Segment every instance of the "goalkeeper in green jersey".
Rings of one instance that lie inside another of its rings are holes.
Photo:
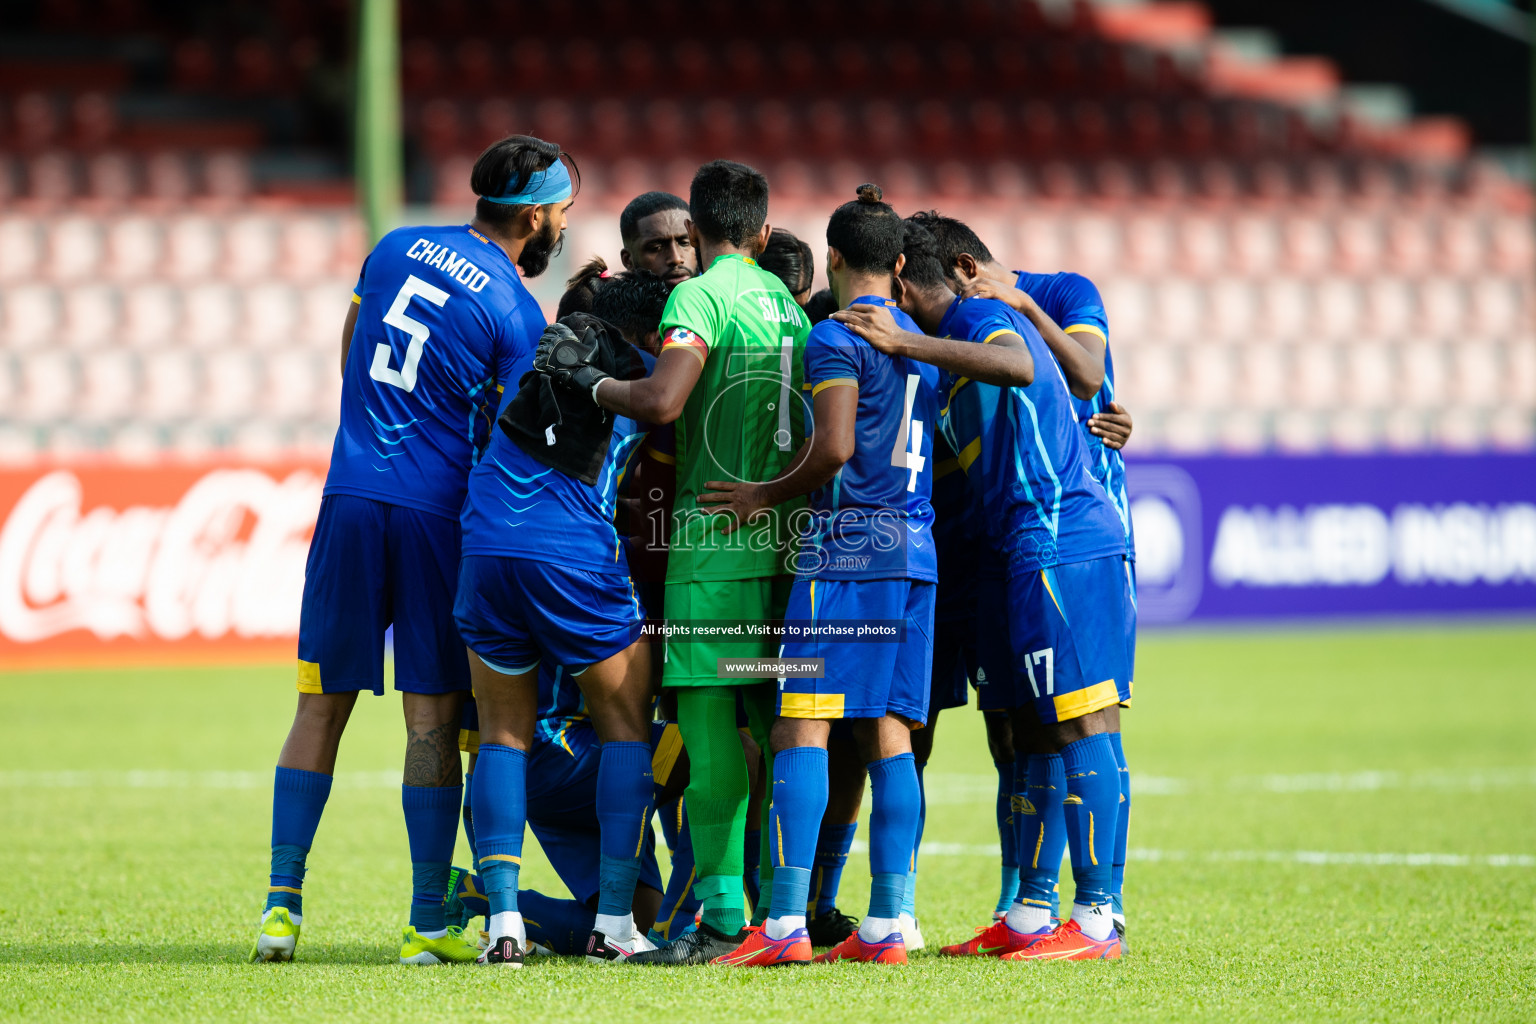
[[[686,797],[698,875],[694,891],[702,900],[701,926],[668,947],[629,958],[631,963],[703,963],[740,945],[743,922],[743,837],[749,786],[738,729],[738,704],[744,707],[749,727],[763,751],[774,712],[773,682],[722,676],[719,659],[769,657],[777,653],[778,639],[746,628],[780,619],[791,581],[790,548],[794,530],[783,507],[732,534],[721,534],[727,519],[698,506],[697,497],[723,481],[762,482],[786,469],[804,437],[806,419],[800,362],[810,323],[780,279],[758,267],[753,257],[768,243],[768,184],[762,173],[739,163],[718,160],[699,168],[691,185],[687,230],[703,273],[674,287],[661,322],[663,346],[652,375],[640,380],[595,379],[591,391],[598,405],[654,425],[676,421],[676,490],[665,593],[665,619],[673,625],[743,627],[727,639],[668,641],[663,682],[677,693],[679,722],[692,767]]]

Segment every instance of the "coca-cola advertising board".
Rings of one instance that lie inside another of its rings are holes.
[[[312,464],[236,465],[206,464],[141,467],[83,465],[0,471],[0,663],[6,666],[201,661],[294,657],[305,563],[319,505],[326,468]]]

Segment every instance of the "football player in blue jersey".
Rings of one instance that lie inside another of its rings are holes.
[[[558,144],[515,135],[489,147],[474,165],[470,183],[481,199],[469,225],[401,228],[386,235],[365,260],[342,332],[340,422],[306,570],[298,649],[298,708],[276,767],[272,817],[270,887],[252,960],[285,961],[293,958],[302,920],[302,886],[308,854],[329,792],[340,738],[360,690],[383,694],[384,634],[394,624],[395,684],[401,695],[408,734],[402,793],[413,867],[413,895],[399,960],[421,964],[474,959],[476,947],[445,924],[442,905],[456,832],[461,786],[458,754],[453,742],[471,675],[452,615],[460,545],[459,513],[471,468],[485,442],[499,390],[515,380],[532,358],[545,319],[520,278],[540,274],[561,242],[573,191],[570,169]]]
[[[601,764],[600,745],[581,690],[564,667],[542,662],[538,672],[537,720],[528,754],[527,821],[543,852],[572,896],[569,900],[526,889],[518,892],[518,908],[524,919],[529,950],[563,955],[584,954],[594,927],[601,886],[601,832],[596,810]],[[633,905],[637,929],[650,928],[662,899],[662,885],[654,848],[654,833],[646,829]],[[676,725],[651,724],[652,769],[658,799],[681,790],[673,775],[681,760],[681,740]],[[449,905],[470,917],[490,914],[483,878],[462,868],[454,868]],[[460,744],[474,757],[479,751],[478,721],[467,717]]]
[[[1125,465],[1121,451],[1131,432],[1130,415],[1115,400],[1114,364],[1108,341],[1109,327],[1103,301],[1094,283],[1080,274],[1014,272],[1005,269],[971,228],[959,220],[928,211],[911,218],[931,231],[950,285],[965,298],[997,298],[1024,315],[1038,329],[1060,365],[1073,396],[1077,418],[1084,427],[1092,471],[1114,502],[1125,532],[1127,557],[1135,564],[1134,537],[1125,479]],[[1112,886],[1115,926],[1124,941],[1123,879],[1131,799],[1130,778],[1120,740],[1119,707],[1106,708],[1120,771],[1120,816]],[[996,713],[988,716],[989,742],[1005,757],[1014,749],[1007,717]],[[1038,807],[1021,785],[1017,790],[1021,807]],[[1128,640],[1134,670],[1135,633]]]
[[[926,722],[936,574],[930,502],[935,424],[939,413],[938,372],[925,362],[880,353],[840,323],[830,319],[813,328],[805,354],[805,383],[811,392],[815,428],[787,470],[763,484],[714,482],[699,502],[725,509],[741,524],[801,494],[811,494],[796,578],[785,617],[786,626],[808,635],[787,638],[781,652],[786,660],[823,659],[824,675],[783,677],[771,737],[774,752],[770,833],[775,878],[765,926],[714,963],[757,967],[812,959],[806,914],[816,841],[828,800],[828,742],[832,720],[848,718],[871,779],[870,861],[873,878],[869,910],[856,932],[816,959],[906,963],[906,951],[898,921],[916,834],[920,799],[909,734]],[[839,206],[828,222],[828,274],[840,305],[879,306],[901,329],[917,331],[893,299],[894,277],[902,271],[905,226],[874,185],[863,185],[856,200]],[[891,641],[859,642],[842,638],[842,629],[896,626]],[[1013,360],[1011,381],[1028,372],[1027,357]],[[1006,342],[988,356],[1011,356]]]
[[[612,377],[628,381],[646,376],[647,359],[615,330],[594,316],[575,314],[545,331],[529,372],[516,393],[507,393],[487,452],[471,473],[461,521],[464,530],[455,619],[469,649],[481,738],[471,798],[479,869],[489,905],[489,944],[480,962],[515,967],[522,964],[528,938],[516,895],[527,809],[529,755],[537,725],[537,669],[544,659],[565,667],[580,690],[601,746],[594,804],[600,835],[598,904],[587,959],[610,962],[653,947],[635,924],[632,907],[652,805],[650,655],[641,639],[643,616],[629,571],[625,544],[615,524],[620,481],[646,433],[643,425],[595,406],[589,395],[596,382]]]
[[[1134,608],[1123,525],[1107,492],[1093,476],[1065,379],[1044,339],[1025,317],[995,299],[959,299],[947,285],[931,234],[911,223],[906,246],[902,306],[923,329],[979,353],[1000,343],[1027,345],[1035,373],[1027,386],[993,387],[972,372],[978,360],[957,355],[955,343],[906,331],[882,307],[859,305],[835,315],[881,351],[932,362],[949,372],[944,430],[980,497],[989,555],[1003,568],[1002,604],[1012,672],[987,675],[986,690],[994,706],[1009,711],[1015,735],[1062,756],[1063,819],[1077,889],[1070,920],[1053,927],[1049,887],[1039,891],[1042,875],[1025,872],[1020,894],[1004,918],[967,943],[945,949],[949,954],[1001,955],[1010,960],[1119,958],[1122,947],[1111,916],[1111,859],[1118,827],[1119,773],[1106,710],[1129,697],[1129,647]]]

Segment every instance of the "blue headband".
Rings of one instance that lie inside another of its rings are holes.
[[[497,196],[481,196],[487,201],[504,205],[543,205],[565,201],[572,195],[571,176],[563,161],[558,159],[548,168],[533,174],[520,192]]]

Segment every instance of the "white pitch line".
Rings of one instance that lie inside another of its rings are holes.
[[[1438,770],[1407,773],[1391,770],[1332,773],[1267,774],[1230,776],[1223,780],[1203,780],[1132,773],[1133,793],[1138,797],[1174,796],[1220,791],[1290,794],[1316,792],[1374,792],[1392,790],[1478,791],[1517,788],[1536,788],[1536,767],[1479,769],[1458,772]],[[82,788],[269,790],[273,777],[270,769],[261,771],[118,770],[0,771],[0,789],[43,789]],[[930,772],[924,774],[927,800],[936,804],[991,803],[996,799],[996,775]],[[401,784],[399,770],[337,772],[334,785],[340,789],[391,789]]]
[[[1470,855],[1443,853],[1375,853],[1320,851],[1197,851],[1130,848],[1127,852],[1129,862],[1256,862],[1326,866],[1368,866],[1507,867],[1536,868],[1536,856],[1519,854]],[[998,844],[968,844],[924,841],[921,845],[919,856],[973,856],[995,858],[1001,856]],[[850,852],[868,854],[868,843],[856,839]]]

